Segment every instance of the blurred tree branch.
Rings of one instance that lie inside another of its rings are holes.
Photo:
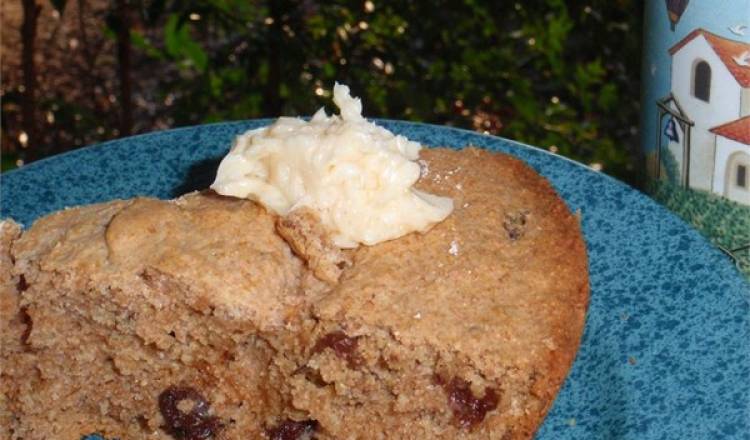
[[[282,100],[280,94],[280,87],[282,79],[282,59],[283,53],[282,48],[284,12],[290,7],[280,0],[273,0],[269,2],[269,15],[266,20],[270,21],[270,26],[268,26],[268,44],[267,49],[268,71],[266,84],[263,96],[264,113],[269,116],[280,115],[282,108]]]
[[[120,131],[121,135],[126,136],[131,134],[133,125],[132,86],[132,63],[131,59],[132,55],[131,32],[131,8],[128,0],[116,0],[116,7],[117,21],[116,36],[117,44],[118,72],[120,87]]]
[[[23,85],[24,85],[22,97],[22,124],[24,132],[26,136],[26,142],[21,141],[24,147],[30,146],[28,160],[36,160],[35,154],[39,149],[36,126],[36,72],[34,56],[35,56],[35,43],[37,31],[37,21],[42,7],[33,0],[22,0],[23,14],[23,22],[21,28]]]

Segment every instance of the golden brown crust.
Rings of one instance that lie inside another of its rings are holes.
[[[355,254],[353,267],[345,272],[339,284],[316,307],[319,318],[335,322],[344,321],[349,327],[386,328],[400,343],[413,347],[426,345],[438,351],[447,375],[469,376],[480,372],[484,382],[507,391],[499,406],[509,410],[491,413],[480,429],[490,429],[511,425],[530,436],[541,421],[572,363],[580,340],[588,298],[587,260],[579,224],[548,182],[521,161],[511,157],[471,148],[461,152],[445,149],[423,150],[422,157],[429,165],[429,171],[417,186],[428,192],[453,197],[456,209],[452,215],[425,234],[412,234],[401,239],[362,249]],[[518,414],[513,414],[511,397],[518,391],[528,392],[532,397]],[[516,218],[526,217],[521,226]],[[507,231],[519,227],[523,231]]]
[[[2,421],[9,420],[17,437],[75,439],[86,430],[104,429],[106,434],[126,438],[168,438],[156,399],[168,386],[189,385],[203,395],[226,426],[214,438],[260,437],[286,420],[318,420],[318,438],[530,438],[548,410],[576,354],[588,301],[587,260],[578,222],[547,182],[519,159],[472,148],[460,152],[444,149],[422,150],[429,171],[418,183],[419,189],[454,198],[456,209],[448,219],[427,231],[351,252],[353,265],[338,266],[346,257],[332,249],[319,225],[303,212],[281,221],[252,202],[193,193],[171,202],[137,199],[66,210],[41,219],[21,237],[9,233],[1,258],[14,259],[12,277],[24,276],[28,289],[9,308],[17,314],[22,306],[33,323],[19,324],[26,334],[18,357],[0,350],[7,374],[0,376],[0,389],[8,396]],[[485,409],[478,415],[456,406],[452,395],[475,400]]]
[[[330,284],[336,284],[344,269],[351,265],[351,261],[341,249],[335,246],[328,233],[325,229],[315,211],[305,207],[296,209],[283,217],[279,217],[276,222],[276,232],[285,239],[296,255],[306,261],[308,267],[317,278]]]

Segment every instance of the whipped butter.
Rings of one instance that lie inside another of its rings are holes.
[[[307,207],[317,212],[322,223],[330,233],[336,246],[343,248],[354,248],[360,244],[371,245],[396,238],[415,231],[425,231],[448,216],[453,208],[453,200],[416,190],[413,186],[420,177],[419,152],[422,146],[363,119],[361,99],[351,97],[347,86],[336,84],[333,91],[333,100],[340,110],[340,115],[328,116],[321,107],[308,122],[300,118],[282,117],[270,126],[249,131],[237,137],[230,151],[220,164],[215,182],[211,186],[217,193],[257,201],[271,211],[283,216],[298,208]]]

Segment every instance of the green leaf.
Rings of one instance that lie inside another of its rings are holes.
[[[147,40],[143,34],[136,30],[131,30],[130,35],[133,46],[144,51],[149,57],[160,60],[164,58],[162,52]]]
[[[180,38],[178,26],[179,18],[177,14],[171,14],[167,20],[164,29],[164,41],[166,50],[169,55],[175,58],[179,56],[180,52]]]
[[[222,92],[223,82],[222,78],[212,71],[209,75],[209,84],[212,96],[216,97],[220,97]]]
[[[603,86],[599,92],[598,103],[599,106],[605,109],[611,109],[615,107],[619,101],[617,88],[615,84],[609,83]]]
[[[103,31],[104,36],[109,39],[114,40],[116,40],[116,35],[114,30],[110,27],[105,25]]]
[[[196,68],[197,70],[201,72],[205,71],[208,61],[208,56],[198,43],[188,37],[183,41],[182,50],[187,59],[189,59]]]
[[[181,23],[178,14],[171,14],[166,23],[164,29],[164,42],[167,53],[173,58],[180,61],[187,62],[186,64],[194,66],[198,71],[202,72],[206,69],[208,62],[208,56],[202,48],[191,36],[187,24]]]

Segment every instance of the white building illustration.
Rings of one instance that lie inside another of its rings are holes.
[[[672,58],[671,81],[671,94],[657,102],[659,122],[657,146],[661,146],[665,136],[668,140],[668,148],[677,161],[683,185],[694,189],[709,191],[746,205],[750,205],[750,44],[721,37],[701,29],[695,29],[668,51]]]

